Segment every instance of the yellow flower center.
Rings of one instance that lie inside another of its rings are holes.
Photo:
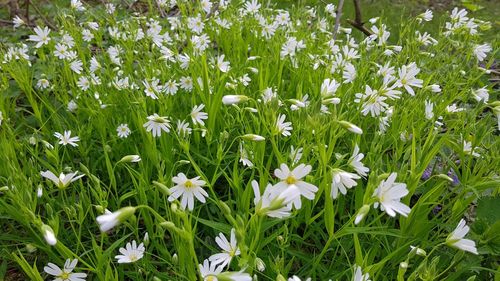
[[[130,256],[129,254],[129,259],[133,262],[137,261],[138,260],[136,255],[135,254],[131,254]]]
[[[292,175],[289,175],[285,180],[286,183],[290,185],[293,184],[297,183],[297,179]]]
[[[61,278],[63,280],[69,280],[70,274],[71,273],[64,272],[58,277]]]
[[[215,277],[213,276],[207,276],[205,279],[205,281],[214,281],[215,279]]]
[[[187,180],[184,185],[186,188],[190,188],[194,187],[194,184],[189,180]]]

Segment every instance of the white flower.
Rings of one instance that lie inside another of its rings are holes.
[[[48,274],[57,277],[53,280],[55,281],[84,281],[88,274],[84,273],[72,273],[77,264],[78,260],[76,259],[70,260],[72,259],[67,259],[64,265],[63,269],[60,268],[56,265],[52,263],[48,263],[48,265],[44,267],[44,271]]]
[[[85,9],[85,8],[80,0],[71,0],[71,8],[76,10],[77,11],[84,11]]]
[[[336,199],[338,196],[338,192],[343,193],[341,194],[346,195],[347,191],[346,187],[347,188],[351,188],[357,185],[356,181],[354,180],[362,178],[356,174],[343,171],[343,170],[338,169],[334,169],[332,176],[331,191],[331,195],[332,199]]]
[[[1,125],[4,118],[3,119],[3,114],[1,110],[0,113],[0,125]]]
[[[47,171],[43,171],[41,172],[41,176],[50,180],[59,188],[62,189],[66,188],[69,184],[83,177],[85,175],[80,175],[76,176],[78,172],[70,173],[66,175],[63,173],[61,173],[58,178],[53,172],[52,172],[48,170]]]
[[[230,241],[228,241],[226,237],[221,233],[215,239],[218,246],[222,249],[222,253],[215,254],[209,257],[209,261],[216,265],[220,265],[222,267],[229,266],[231,261],[234,256],[240,255],[240,251],[237,246],[237,242],[235,234],[235,228],[231,229]]]
[[[64,131],[64,135],[58,132],[55,132],[54,135],[56,137],[60,140],[59,141],[58,143],[63,145],[65,146],[69,144],[70,145],[74,147],[78,146],[78,144],[76,142],[80,141],[79,136],[71,137],[71,131]]]
[[[282,163],[279,169],[275,169],[274,173],[276,177],[282,180],[274,186],[278,189],[282,191],[290,187],[294,186],[298,187],[298,191],[301,195],[310,200],[313,200],[318,189],[316,186],[306,182],[300,179],[306,176],[311,172],[312,167],[311,165],[299,164],[292,172],[286,164]],[[292,203],[296,209],[301,209],[301,198],[299,195]]]
[[[461,219],[458,225],[454,231],[447,237],[446,242],[449,246],[457,248],[461,250],[469,252],[478,255],[477,249],[474,241],[469,239],[464,239],[465,235],[469,232],[470,228],[466,224],[465,220]]]
[[[135,262],[139,260],[143,257],[145,250],[144,244],[140,242],[139,246],[134,239],[131,243],[129,242],[127,243],[125,248],[121,247],[118,251],[122,254],[120,255],[116,255],[115,258],[116,258],[118,263],[131,263]]]
[[[37,87],[37,88],[41,89],[45,89],[49,87],[50,85],[49,81],[46,79],[43,78],[38,80],[36,85]]]
[[[78,107],[77,103],[73,100],[70,100],[68,103],[67,107],[68,111],[73,112],[75,112]]]
[[[366,167],[365,166],[361,161],[365,156],[363,153],[359,153],[359,147],[357,144],[354,146],[354,150],[351,157],[349,160],[348,164],[355,170],[358,175],[366,177],[367,176],[370,169]]]
[[[250,99],[246,96],[242,95],[224,95],[222,99],[223,104],[228,105],[237,104],[246,101]]]
[[[168,83],[167,81],[163,87],[163,91],[164,90],[166,94],[175,95],[177,93],[178,89],[178,85],[176,81],[174,80],[169,80]]]
[[[162,90],[161,86],[159,86],[159,79],[155,78],[153,78],[152,77],[151,82],[149,82],[146,80],[143,81],[144,88],[145,86],[144,92],[146,95],[147,96],[152,98],[153,99],[158,99],[158,98],[157,94]]]
[[[250,14],[254,14],[258,12],[261,6],[261,4],[259,4],[258,0],[249,0],[244,3],[244,8],[246,12],[246,13]]]
[[[110,230],[132,215],[133,215],[136,209],[135,207],[124,207],[112,213],[106,209],[104,214],[97,217],[96,220],[98,222],[101,232],[106,232]]]
[[[324,97],[328,97],[334,95],[338,88],[339,88],[340,84],[339,84],[333,79],[325,79],[322,84],[321,87],[321,96]]]
[[[405,196],[409,193],[405,183],[399,183],[395,182],[396,176],[397,178],[397,173],[391,173],[387,179],[382,181],[372,195],[377,198],[379,202],[375,202],[375,208],[377,208],[380,202],[380,209],[385,212],[392,217],[395,217],[397,212],[398,213],[406,217],[407,217],[411,210],[408,206],[400,202],[401,198]]]
[[[389,106],[385,101],[388,98],[380,94],[377,90],[372,90],[371,86],[365,85],[365,93],[355,93],[356,99],[354,100],[357,104],[362,102],[362,108],[361,112],[365,117],[369,112],[372,117],[378,117],[381,113],[386,111]]]
[[[259,184],[254,179],[251,183],[254,193],[254,202],[256,209],[256,213],[266,215],[270,217],[279,218],[284,218],[290,216],[292,209],[291,203],[298,199],[300,200],[300,193],[297,186],[292,186],[284,190],[281,190],[270,184],[267,184],[263,194],[261,196]]]
[[[354,275],[353,276],[352,281],[370,281],[370,277],[368,273],[363,274],[361,267],[357,265],[355,265]]]
[[[154,114],[147,117],[148,121],[142,126],[145,127],[148,132],[152,132],[154,138],[155,137],[160,137],[162,131],[166,132],[170,132],[170,121],[167,117],[163,117],[159,116],[156,112]]]
[[[128,126],[128,124],[120,124],[116,129],[118,137],[122,138],[126,138],[130,135],[131,131]]]
[[[186,91],[190,92],[193,88],[193,81],[191,77],[181,77],[180,80],[180,88]]]
[[[433,18],[433,12],[431,10],[427,9],[425,12],[417,16],[418,19],[423,20],[428,22],[432,20]]]
[[[38,26],[34,28],[34,33],[35,31],[36,35],[30,35],[28,40],[36,42],[35,48],[39,48],[44,45],[49,43],[50,39],[49,35],[50,31],[51,30],[47,27],[42,28]]]
[[[431,102],[427,100],[425,102],[425,115],[426,119],[430,120],[434,117],[433,108],[434,104]]]
[[[13,21],[13,27],[16,28],[20,27],[20,26],[25,24],[25,22],[17,15],[13,18],[12,23]]]
[[[190,114],[191,117],[194,125],[198,124],[202,126],[206,125],[205,124],[203,120],[209,119],[208,118],[208,114],[202,111],[201,110],[206,106],[203,104],[199,104],[201,105],[194,106]]]
[[[293,129],[292,124],[291,122],[285,122],[286,116],[287,115],[281,114],[280,114],[277,119],[276,124],[277,131],[286,137],[291,135],[290,131]]]
[[[239,148],[240,154],[240,158],[239,162],[240,162],[245,166],[249,167],[253,167],[253,163],[250,161],[248,152],[244,148],[242,143],[241,142]]]
[[[207,13],[209,13],[212,7],[212,3],[208,0],[201,0],[201,3],[200,3],[203,10]]]
[[[230,63],[224,60],[225,55],[222,55],[217,57],[217,61],[216,65],[217,67],[220,71],[225,73],[229,71],[230,69]]]
[[[464,141],[463,142],[463,150],[465,154],[467,154],[471,155],[475,157],[480,157],[480,154],[475,151],[476,148],[474,147],[473,149],[472,144],[472,142]]]
[[[204,281],[218,281],[217,277],[216,276],[222,272],[223,268],[222,266],[217,267],[217,264],[213,262],[211,264],[208,259],[205,259],[203,265],[199,263],[199,267],[200,273]]]
[[[413,62],[408,65],[404,65],[398,70],[399,76],[399,78],[396,82],[393,87],[404,87],[409,94],[413,96],[415,95],[415,93],[412,87],[422,88],[422,86],[423,80],[419,79],[416,78],[416,76],[420,71],[420,70],[414,62]]]
[[[41,227],[42,235],[43,233],[44,238],[49,245],[53,246],[57,244],[57,239],[53,230],[50,226],[43,224]]]
[[[485,85],[485,87],[478,89],[473,91],[473,95],[476,100],[476,101],[481,102],[487,103],[489,99],[489,95],[488,91]]]
[[[202,188],[206,183],[205,181],[199,180],[200,176],[190,179],[188,179],[184,173],[180,173],[176,176],[174,176],[172,180],[176,185],[170,189],[171,193],[168,199],[171,202],[180,197],[182,197],[180,202],[183,209],[186,209],[186,206],[191,212],[194,208],[194,198],[196,197],[200,202],[205,203],[206,201],[205,197],[209,197],[208,193]]]
[[[481,45],[476,45],[473,50],[474,55],[477,57],[478,61],[482,61],[486,58],[488,51],[489,53],[492,49],[490,45],[488,44],[483,44]]]

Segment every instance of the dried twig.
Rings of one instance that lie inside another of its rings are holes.
[[[29,12],[30,0],[26,0],[26,4],[25,17],[27,21],[27,24],[30,25],[30,19]]]
[[[348,21],[352,26],[361,31],[366,35],[368,36],[372,35],[372,32],[365,27],[363,22],[362,20],[361,9],[361,5],[359,0],[353,0],[355,9],[355,21],[349,20]]]
[[[53,30],[57,30],[57,27],[53,24],[44,16],[43,12],[39,10],[39,9],[35,3],[32,3],[31,7],[33,7],[33,8],[37,13],[44,21],[47,26],[48,26]]]
[[[333,33],[333,39],[335,40],[337,37],[338,30],[340,25],[341,15],[342,17],[342,12],[344,1],[345,0],[339,0],[339,2],[336,14],[336,19],[334,28]]]

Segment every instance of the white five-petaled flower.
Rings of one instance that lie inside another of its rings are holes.
[[[369,173],[369,168],[367,167],[361,162],[364,157],[364,153],[359,153],[359,148],[357,144],[356,144],[352,155],[348,162],[349,166],[351,166],[359,175],[363,176],[367,176],[368,171]]]
[[[283,135],[284,136],[289,136],[291,135],[290,131],[293,129],[292,124],[292,122],[285,122],[286,116],[287,115],[281,114],[280,114],[277,119],[276,124],[277,131]]]
[[[144,244],[142,243],[141,242],[138,246],[136,241],[134,239],[131,243],[129,242],[127,243],[125,248],[121,247],[118,251],[122,254],[120,255],[116,255],[115,258],[116,258],[118,263],[131,263],[135,262],[139,260],[143,257],[145,250]]]
[[[85,281],[87,274],[85,273],[72,273],[78,261],[77,259],[67,259],[64,265],[63,269],[52,263],[48,263],[48,265],[44,267],[44,271],[48,274],[57,277],[53,280],[56,281]]]
[[[409,193],[405,183],[399,183],[395,182],[398,173],[391,173],[387,179],[382,181],[372,195],[379,200],[374,204],[376,209],[380,203],[380,209],[385,212],[392,217],[395,217],[397,212],[398,213],[406,217],[407,217],[411,210],[408,206],[400,202],[401,198],[405,196]]]
[[[291,171],[286,164],[282,163],[279,169],[275,169],[274,173],[276,177],[282,180],[274,186],[282,192],[288,188],[295,186],[297,187],[299,194],[310,200],[313,200],[318,189],[315,185],[306,182],[301,179],[308,175],[311,172],[312,166],[310,165],[301,164],[299,165]],[[299,195],[292,203],[296,209],[301,209],[301,198]]]
[[[62,189],[66,188],[69,184],[83,177],[85,175],[77,175],[78,172],[70,173],[66,175],[63,173],[61,173],[58,178],[53,172],[52,172],[48,170],[47,171],[43,171],[41,172],[41,176],[50,180],[59,188]]]
[[[208,119],[208,115],[207,113],[202,111],[202,109],[206,106],[203,104],[199,104],[201,105],[194,106],[190,114],[191,117],[194,125],[198,124],[202,126],[206,125],[205,124],[203,120],[204,120]]]
[[[346,195],[347,191],[347,189],[349,189],[357,185],[356,179],[360,179],[361,177],[359,175],[352,173],[347,172],[339,169],[334,169],[332,176],[331,191],[331,195],[332,199],[336,199],[338,196],[339,191],[344,195]]]
[[[292,209],[291,203],[297,199],[300,199],[300,193],[297,186],[292,186],[286,189],[279,189],[274,186],[268,183],[263,193],[261,196],[259,184],[254,179],[251,183],[254,193],[254,202],[256,209],[256,213],[276,218],[284,218],[290,216]]]
[[[30,35],[28,40],[36,42],[35,48],[39,48],[44,45],[49,43],[48,42],[50,41],[50,36],[49,38],[50,29],[47,27],[42,28],[38,26],[34,28],[34,33],[35,31],[36,35]]]
[[[230,69],[230,63],[228,61],[224,61],[224,59],[225,55],[220,55],[222,56],[218,56],[217,59],[216,65],[217,67],[220,71],[225,73],[229,71]]]
[[[211,262],[207,259],[203,261],[203,265],[199,263],[199,269],[202,277],[204,281],[218,281],[217,277],[216,276],[222,272],[223,268],[222,266],[217,266],[216,262]]]
[[[483,61],[486,57],[487,53],[491,51],[492,49],[490,45],[488,44],[483,44],[481,45],[476,45],[473,50],[474,55],[477,57],[478,61]]]
[[[161,136],[161,132],[164,131],[168,133],[169,131],[170,133],[170,121],[168,117],[164,117],[160,116],[156,113],[154,113],[154,114],[147,117],[148,121],[142,126],[145,127],[148,132],[152,132],[153,136],[153,137],[157,137]]]
[[[126,138],[130,135],[131,131],[128,126],[128,124],[121,124],[116,128],[118,137],[122,138]]]
[[[238,247],[235,232],[235,228],[231,229],[230,241],[228,241],[226,237],[221,233],[215,239],[216,243],[222,250],[222,252],[213,255],[209,257],[209,261],[213,264],[219,265],[219,263],[221,267],[229,266],[231,261],[234,256],[240,255],[240,251]]]
[[[404,87],[409,94],[413,96],[415,95],[415,93],[412,87],[422,88],[423,80],[419,79],[416,78],[416,76],[420,71],[421,70],[417,67],[416,63],[413,62],[408,65],[404,65],[398,70],[399,76],[399,78],[395,83],[393,87]]]
[[[467,251],[474,254],[478,255],[477,249],[474,241],[469,239],[464,239],[465,235],[469,232],[470,228],[466,224],[465,220],[461,219],[458,225],[454,231],[447,237],[446,242],[449,246],[457,248],[464,251]]]
[[[333,96],[339,87],[341,85],[334,80],[336,79],[328,79],[328,78],[324,80],[321,86],[321,95],[322,97],[326,97]]]
[[[70,145],[74,147],[78,146],[77,142],[81,141],[80,140],[79,136],[71,137],[71,131],[64,131],[64,134],[58,133],[60,132],[55,132],[54,135],[56,137],[60,140],[59,141],[58,143],[63,145],[65,146],[69,144]]]
[[[13,21],[13,27],[16,28],[20,27],[20,26],[25,24],[24,20],[23,20],[17,15],[13,18],[12,23]]]
[[[202,188],[206,183],[205,181],[199,180],[200,176],[190,179],[188,179],[184,173],[180,173],[176,176],[174,176],[172,180],[176,185],[170,189],[171,193],[168,199],[169,201],[173,201],[177,198],[182,197],[180,202],[183,209],[189,209],[191,212],[194,208],[194,198],[196,197],[200,202],[205,203],[206,201],[205,197],[209,197],[208,193]]]

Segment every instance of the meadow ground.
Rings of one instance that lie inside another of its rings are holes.
[[[28,1],[0,8],[0,280],[197,280],[212,281],[289,280],[500,280],[500,177],[499,24],[500,5],[495,1],[361,1],[362,22],[356,22],[354,1],[346,1],[338,18],[338,1],[176,0],[144,1]]]

